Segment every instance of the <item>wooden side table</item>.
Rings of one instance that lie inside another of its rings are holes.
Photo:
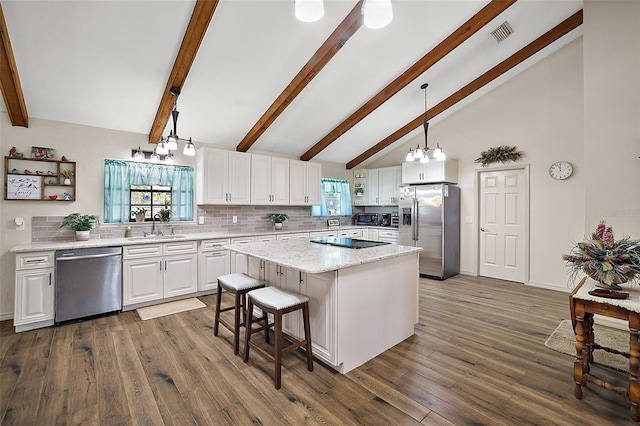
[[[589,280],[585,276],[570,296],[570,306],[572,322],[576,336],[576,357],[574,364],[575,397],[582,400],[582,387],[590,383],[618,393],[629,398],[631,403],[630,416],[633,421],[639,422],[640,387],[638,373],[640,349],[638,338],[640,327],[640,289],[636,289],[629,284],[624,285],[624,291],[630,294],[629,299],[611,299],[589,295],[589,291],[595,289],[595,281]],[[590,365],[593,361],[593,349],[599,349],[629,357],[629,381],[628,388],[617,387],[595,377],[590,374]],[[603,347],[595,343],[593,328],[593,318],[594,314],[625,320],[629,325],[629,354],[623,353],[610,348]]]

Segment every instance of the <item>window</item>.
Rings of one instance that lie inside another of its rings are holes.
[[[170,221],[189,221],[194,219],[194,170],[191,166],[166,165],[107,159],[104,163],[104,223],[122,223],[131,221],[133,211],[139,207],[149,209],[148,216],[145,212],[145,217],[151,219],[156,213],[170,212]]]
[[[164,186],[142,185],[132,185],[130,189],[130,200],[131,216],[130,221],[135,221],[136,213],[144,209],[145,221],[151,221],[155,215],[161,215],[161,210],[171,210],[171,187]]]
[[[311,211],[311,216],[319,216],[323,217],[330,216],[350,216],[352,212],[351,200],[348,180],[329,179],[323,178],[321,181],[321,196],[322,204],[319,206],[312,206]]]

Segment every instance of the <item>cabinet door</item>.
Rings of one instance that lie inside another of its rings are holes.
[[[201,254],[199,265],[200,269],[198,288],[199,291],[213,290],[217,289],[217,277],[231,273],[230,272],[230,254],[228,250],[219,251],[209,252]]]
[[[228,200],[228,196],[229,160],[228,151],[208,148],[202,148],[197,151],[197,176],[196,199],[198,204],[226,204]]]
[[[16,275],[14,326],[32,323],[48,320],[54,319],[54,268],[36,269],[38,270],[17,271]]]
[[[271,204],[276,205],[289,205],[290,191],[289,187],[290,183],[289,160],[287,159],[272,157],[271,160]]]
[[[295,160],[290,160],[290,183],[289,187],[290,191],[290,205],[305,205],[306,197],[306,162]]]
[[[424,182],[425,166],[429,163],[422,163],[418,161],[411,162],[406,162],[402,164],[402,183],[405,184],[416,183],[420,183]]]
[[[123,305],[125,306],[153,300],[161,299],[163,296],[163,286],[162,271],[163,263],[161,258],[147,258],[149,259],[129,260],[123,261]]]
[[[271,157],[260,155],[252,155],[251,162],[251,193],[250,193],[252,205],[266,205],[271,204],[271,172]]]
[[[248,270],[247,275],[256,279],[264,281],[266,276],[265,271],[265,266],[266,262],[264,260],[258,259],[254,257],[248,257]]]
[[[310,324],[312,340],[312,347],[314,355],[335,365],[337,361],[337,336],[336,309],[337,301],[335,295],[335,272],[328,272],[320,274],[302,274],[301,293],[309,297],[309,308]]]
[[[338,231],[338,235],[336,236],[343,238],[358,238],[362,237],[362,230],[360,229],[349,229],[345,230],[342,230]]]
[[[243,254],[235,252],[230,252],[230,273],[248,273],[248,257]],[[247,243],[255,241],[253,237],[249,237],[245,238],[239,238],[231,239],[231,244],[240,244]]]
[[[379,205],[379,174],[378,169],[371,169],[367,171],[367,180],[365,189],[365,193],[367,196],[367,205]]]
[[[228,154],[228,189],[229,197],[228,204],[239,205],[249,205],[251,202],[250,194],[251,184],[250,175],[251,177],[251,154],[230,151]]]
[[[399,166],[395,167],[379,168],[379,205],[398,205],[399,191],[398,187],[401,185],[402,168]]]
[[[196,292],[197,286],[197,254],[166,257],[163,264],[164,275],[163,297],[167,298],[170,297],[192,293]]]
[[[306,163],[306,193],[307,197],[306,202],[307,205],[321,205],[321,178],[322,174],[321,169],[321,164],[317,163]]]

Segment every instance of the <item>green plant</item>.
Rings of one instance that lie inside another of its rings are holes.
[[[566,261],[573,277],[582,271],[594,280],[613,286],[617,284],[626,282],[640,277],[640,240],[632,240],[627,236],[617,241],[614,240],[612,227],[606,227],[606,221],[601,221],[593,234],[583,242],[579,242],[574,246],[569,254],[562,255],[562,259]]]
[[[62,224],[59,226],[62,227],[67,226],[75,231],[87,231],[92,229],[96,220],[97,220],[97,216],[93,215],[89,215],[77,213],[73,213],[63,218]]]
[[[481,152],[480,157],[475,160],[475,163],[481,163],[483,168],[484,167],[491,163],[500,162],[504,163],[508,161],[517,161],[523,156],[523,152],[517,150],[517,147],[513,146],[508,146],[503,146],[494,147],[490,148],[486,151]]]
[[[164,202],[164,208],[160,210],[159,211],[158,213],[160,221],[165,222],[171,221],[170,220],[170,219],[173,213],[171,209],[170,208],[170,201],[166,200]]]
[[[274,223],[282,223],[288,219],[288,217],[286,214],[274,213],[270,213],[272,214],[268,214],[267,217],[269,219]]]

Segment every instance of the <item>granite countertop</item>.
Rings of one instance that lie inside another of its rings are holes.
[[[394,257],[407,255],[419,252],[422,248],[389,244],[360,249],[354,249],[318,244],[302,239],[294,239],[290,240],[278,240],[267,242],[258,242],[239,244],[230,244],[223,246],[227,249],[263,260],[272,262],[307,273],[319,273],[332,271],[362,264],[374,262]]]
[[[294,234],[306,232],[327,231],[361,228],[366,228],[362,226],[349,225],[333,228],[321,228],[305,230],[299,230],[252,232],[232,232],[226,231],[180,234],[173,237],[169,236],[144,238],[143,237],[123,238],[103,238],[91,239],[87,241],[62,241],[34,242],[21,244],[10,249],[9,252],[14,253],[57,250],[113,246],[121,246],[162,243],[211,239],[220,239],[267,235],[277,235]],[[379,229],[386,229],[397,230],[397,228],[379,227]]]

